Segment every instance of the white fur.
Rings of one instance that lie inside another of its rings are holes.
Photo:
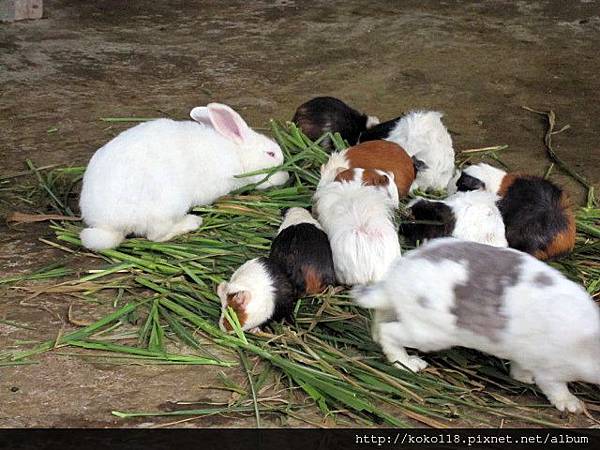
[[[194,109],[191,114],[201,122],[160,119],[140,124],[121,133],[97,151],[91,159],[84,175],[80,203],[83,218],[88,226],[81,234],[82,243],[87,248],[98,250],[115,247],[130,233],[156,241],[166,241],[180,234],[197,229],[201,223],[200,217],[186,214],[192,206],[208,204],[235,189],[262,180],[264,175],[234,179],[235,175],[277,166],[283,163],[283,155],[278,145],[270,139],[251,130],[237,113],[225,105],[211,103],[206,107]],[[288,178],[287,172],[276,172],[260,188],[283,184]]]
[[[348,182],[330,182],[319,187],[314,196],[314,209],[320,223],[330,239],[336,276],[341,283],[350,285],[367,283],[381,278],[394,258],[400,255],[400,248],[396,228],[392,217],[393,211],[398,205],[397,189],[391,176],[387,188],[362,185],[362,169],[355,169],[356,175],[355,180]]]
[[[462,170],[464,173],[480,180],[485,184],[485,190],[497,194],[500,188],[503,179],[506,174],[506,171],[497,168],[485,163],[481,163],[469,166]]]
[[[428,167],[419,171],[411,187],[411,191],[418,188],[422,190],[435,189],[440,190],[446,188],[454,173],[454,152],[451,137],[441,120],[442,113],[433,111],[412,111],[401,118],[386,139],[396,143],[405,149],[408,154],[424,162]]]
[[[219,323],[220,328],[226,332],[223,322],[225,320],[224,313],[227,307],[227,298],[228,294],[234,294],[238,292],[245,291],[249,293],[250,299],[245,309],[247,315],[247,319],[242,328],[245,331],[253,329],[263,324],[272,316],[275,309],[275,290],[274,283],[264,265],[260,261],[256,258],[246,262],[233,273],[229,282],[224,282],[219,285],[217,292],[220,298],[222,306],[222,311]]]
[[[288,227],[296,225],[303,223],[308,223],[313,225],[322,231],[322,227],[318,221],[312,217],[311,213],[307,210],[303,208],[298,207],[294,207],[289,209],[286,213],[283,221],[278,230],[278,235],[283,230]]]
[[[498,208],[496,202],[500,199],[497,195],[489,192],[481,191],[469,191],[467,192],[458,192],[444,200],[434,201],[446,204],[452,209],[455,219],[455,226],[451,236],[459,239],[476,242],[498,247],[508,247],[508,243],[505,236],[505,228],[501,213]],[[422,198],[416,198],[408,204],[408,208],[421,199]]]
[[[333,152],[326,163],[321,166],[320,171],[320,179],[316,190],[334,181],[336,177],[340,172],[350,168],[350,164],[346,157],[347,149],[337,152]]]
[[[366,128],[368,129],[380,123],[380,119],[378,117],[374,116],[369,116],[367,117]]]
[[[551,402],[560,410],[579,412],[583,409],[581,402],[569,392],[566,383],[577,380],[600,384],[600,310],[583,288],[565,277],[558,271],[531,256],[512,249],[495,249],[496,252],[511,252],[521,255],[520,275],[516,284],[506,287],[500,312],[507,320],[499,339],[493,340],[457,325],[453,309],[455,302],[455,287],[470,276],[466,263],[443,259],[435,261],[419,256],[424,249],[431,250],[439,246],[464,242],[450,238],[445,238],[432,241],[396,260],[383,280],[370,287],[354,289],[353,295],[358,305],[385,311],[387,319],[376,324],[378,340],[390,361],[396,361],[416,372],[427,364],[416,356],[409,357],[404,347],[412,347],[425,352],[441,350],[454,346],[473,348],[511,361],[511,374],[520,380],[530,382],[534,380]],[[536,277],[542,274],[552,280],[551,284],[536,284]],[[473,304],[471,314],[478,318],[477,304]]]

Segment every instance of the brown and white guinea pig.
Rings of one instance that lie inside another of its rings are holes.
[[[496,203],[499,198],[496,194],[490,192],[476,190],[478,191],[458,192],[443,200],[438,201],[418,198],[407,204],[414,221],[401,224],[400,233],[413,243],[419,242],[423,243],[428,240],[448,236],[498,247],[507,247],[508,245],[505,235],[505,229],[502,217]]]
[[[228,306],[235,311],[243,331],[257,332],[261,326],[271,320],[276,321],[283,319],[291,319],[297,298],[296,290],[281,267],[271,259],[263,257],[259,257],[246,262],[235,271],[228,282],[223,282],[218,285],[217,292],[221,301],[222,311],[219,323],[220,328],[224,331],[230,331],[234,329],[224,315]]]
[[[411,111],[401,116],[374,126],[363,132],[359,138],[359,142],[364,142],[376,140],[385,140],[393,142],[401,146],[413,159],[417,170],[416,177],[411,189],[431,190],[429,189],[440,190],[445,189],[455,172],[454,153],[451,136],[442,122],[442,113],[435,111]]]
[[[500,197],[497,203],[505,225],[506,235],[509,246],[533,255],[542,260],[546,260],[562,256],[571,252],[575,244],[576,230],[574,214],[567,194],[560,188],[551,182],[540,177],[525,174],[509,173],[484,163],[465,167],[456,183],[456,190],[461,191],[483,189],[496,194]]]
[[[341,151],[333,153],[326,164],[321,167],[321,178],[319,185],[330,183],[344,170],[356,168],[375,169],[393,174],[399,197],[406,197],[415,178],[415,167],[413,161],[403,148],[392,142],[378,140],[365,142]]]
[[[336,277],[340,283],[348,285],[363,284],[378,280],[382,277],[391,263],[401,252],[396,226],[394,222],[394,211],[398,206],[398,196],[396,187],[393,182],[393,174],[384,172],[380,170],[355,168],[338,173],[335,179],[327,183],[321,183],[314,195],[314,211],[330,240]]]
[[[333,133],[337,132],[351,145],[357,144],[360,133],[380,122],[377,117],[369,116],[354,109],[337,98],[331,97],[316,97],[300,105],[293,116],[292,120],[302,131],[308,138],[314,141],[321,137],[325,133],[329,132]],[[329,138],[325,138],[321,143],[322,147],[332,150],[334,145]]]
[[[328,237],[317,220],[313,218],[309,211],[303,208],[293,207],[286,211],[277,235],[271,245],[269,259],[277,264],[287,275],[299,296],[321,293],[328,285],[335,285],[336,279],[331,248]]]

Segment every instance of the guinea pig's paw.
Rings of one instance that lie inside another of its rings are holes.
[[[568,393],[552,399],[555,406],[560,412],[567,411],[573,413],[578,414],[582,413],[584,409],[584,403],[572,394]]]
[[[404,364],[396,363],[396,367],[403,369],[407,368],[413,372],[418,372],[424,369],[428,366],[428,363],[421,358],[417,356],[413,355],[408,357],[408,358]]]

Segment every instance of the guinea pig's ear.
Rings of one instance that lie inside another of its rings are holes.
[[[485,183],[478,179],[474,177],[467,174],[463,171],[458,179],[456,183],[457,189],[459,191],[470,191],[480,189],[480,188],[485,189]]]
[[[230,306],[237,310],[242,309],[246,307],[250,301],[251,297],[251,293],[247,290],[243,290],[236,293],[230,298],[228,302]]]
[[[251,134],[251,130],[241,116],[231,108],[226,105],[218,103],[211,103],[207,105],[208,115],[212,125],[220,134],[238,144],[241,144],[248,140],[248,139]]]
[[[290,207],[284,207],[281,211],[281,217],[284,218],[285,218],[285,217],[290,209]]]
[[[428,168],[428,165],[423,161],[418,159],[414,156],[412,156],[411,159],[412,159],[414,168],[416,172],[418,172],[424,170]]]
[[[199,123],[208,125],[213,126],[208,113],[208,109],[205,105],[200,107],[196,107],[192,109],[190,113],[190,117],[195,121]]]
[[[217,287],[217,293],[220,298],[222,303],[224,303],[226,299],[226,291],[228,284],[227,282],[221,282]]]

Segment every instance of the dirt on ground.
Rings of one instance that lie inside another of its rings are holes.
[[[600,184],[600,103],[597,96],[600,91],[600,2],[595,0],[440,2],[300,1],[285,0],[243,2],[123,1],[82,2],[74,0],[46,0],[43,20],[0,24],[0,178],[24,171],[26,158],[38,165],[83,166],[98,147],[130,125],[101,121],[105,117],[168,117],[185,119],[191,108],[214,100],[232,105],[255,127],[265,127],[269,118],[290,119],[299,103],[318,95],[332,95],[384,120],[416,107],[443,111],[457,151],[503,144],[510,146],[500,156],[512,169],[543,175],[550,166],[543,147],[544,120],[521,107],[556,111],[559,128],[569,123],[570,128],[554,136],[555,149],[568,165],[589,179],[597,188]],[[124,421],[111,415],[112,410],[157,411],[170,401],[228,402],[231,394],[205,387],[217,385],[220,371],[243,381],[240,369],[188,366],[118,365],[83,357],[73,350],[44,354],[35,365],[0,367],[0,427],[43,426],[154,426],[174,419]],[[76,328],[66,320],[70,298],[48,294],[34,296],[21,290],[1,288],[0,303],[0,350],[22,346],[22,341],[54,338],[58,332]],[[55,261],[76,269],[90,258],[51,248],[38,239],[53,237],[47,224],[8,226],[0,224],[0,277],[31,271]],[[206,417],[181,426],[254,426],[253,416]],[[584,189],[555,169],[551,178],[566,188],[576,202],[584,202]],[[109,310],[110,304],[94,308],[78,305],[77,314],[89,319]],[[307,422],[266,417],[266,425],[307,426]],[[565,426],[593,424],[587,418],[558,418]],[[35,209],[35,205],[15,204],[14,208]],[[3,215],[13,207],[3,202]],[[14,327],[8,321],[31,328]]]

